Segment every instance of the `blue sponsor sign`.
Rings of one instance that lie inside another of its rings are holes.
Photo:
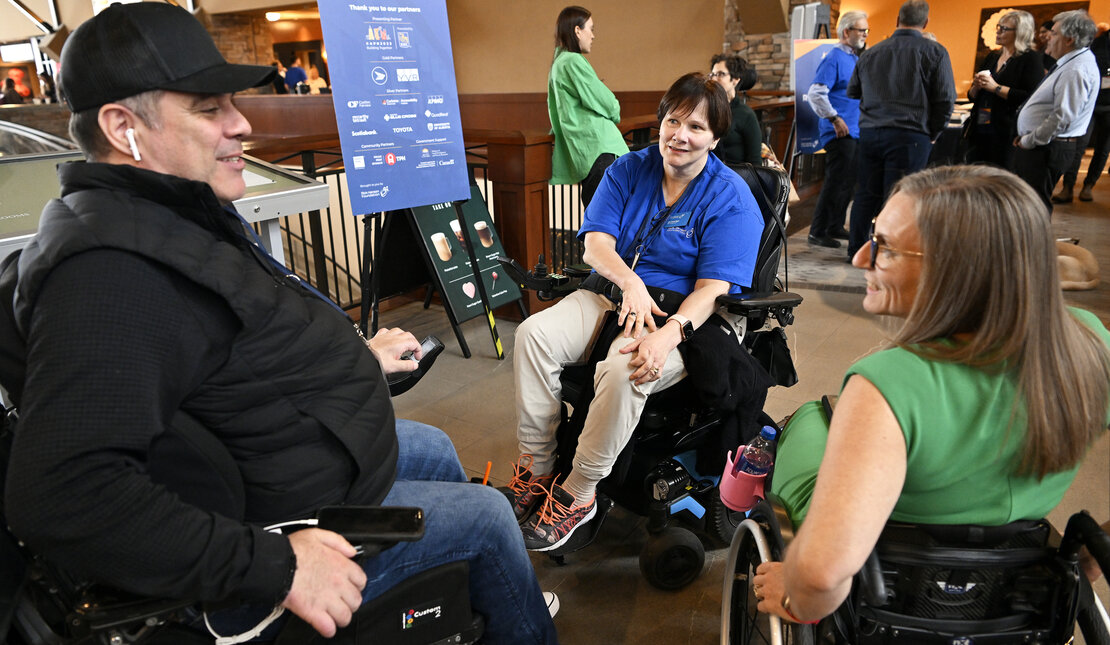
[[[820,119],[810,106],[806,95],[816,76],[817,68],[824,57],[839,41],[832,39],[815,39],[813,40],[794,40],[794,49],[795,109],[797,152],[813,154],[822,149],[819,134],[819,125]]]
[[[470,195],[445,0],[412,0],[368,3],[328,0],[318,3],[331,76],[334,105],[353,214],[357,215],[467,199]]]

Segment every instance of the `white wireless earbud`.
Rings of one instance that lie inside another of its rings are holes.
[[[137,146],[135,138],[135,130],[132,128],[128,128],[125,132],[125,136],[128,142],[132,154],[135,161],[141,161],[142,159]]]

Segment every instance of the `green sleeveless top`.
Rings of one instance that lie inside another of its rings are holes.
[[[875,385],[894,413],[905,436],[907,451],[907,472],[903,489],[890,520],[915,523],[1000,525],[1023,519],[1041,519],[1058,504],[1077,474],[1078,465],[1063,472],[1051,473],[1038,481],[1037,476],[1016,474],[1024,441],[1024,408],[1012,409],[1017,392],[1015,375],[1009,372],[993,373],[964,365],[929,360],[897,347],[865,357],[849,368],[844,381],[858,373]],[[828,422],[818,401],[804,404],[788,422],[779,441],[771,491],[781,500],[797,527],[807,513],[827,438]],[[1070,308],[1074,316],[1091,329],[1110,347],[1110,333],[1091,312]]]

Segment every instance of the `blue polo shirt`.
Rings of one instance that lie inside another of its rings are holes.
[[[762,216],[746,182],[711,153],[703,170],[689,185],[655,234],[646,240],[645,249],[635,269],[646,285],[690,294],[697,279],[717,279],[733,283],[732,293],[738,293],[740,286],[751,286],[760,239],[764,226]],[[650,219],[666,208],[662,191],[663,163],[657,145],[619,157],[607,170],[586,212],[578,237],[594,231],[608,234],[617,239],[617,251],[630,263],[635,253],[634,241],[646,217],[645,233],[650,227]]]
[[[859,99],[848,98],[846,90],[858,60],[857,56],[846,51],[838,45],[828,51],[818,66],[812,83],[824,85],[829,89],[828,98],[832,107],[849,128],[850,137],[859,139]],[[827,119],[821,119],[819,125],[819,136],[821,148],[831,140],[836,137],[834,126]]]

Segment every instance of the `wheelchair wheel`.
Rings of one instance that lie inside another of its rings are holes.
[[[1080,584],[1086,587],[1080,594],[1081,601],[1077,616],[1077,623],[1086,645],[1110,645],[1110,616],[1090,587],[1085,577],[1081,576]]]
[[[640,570],[649,583],[662,590],[678,590],[690,584],[700,575],[705,561],[705,549],[698,537],[689,530],[676,527],[668,527],[658,534],[650,537],[640,556]]]
[[[780,537],[770,534],[754,519],[746,519],[739,527],[732,541],[726,565],[722,604],[721,645],[813,645],[815,641],[815,628],[811,625],[803,625],[785,622],[774,616],[769,616],[758,612],[756,599],[750,582],[759,564],[764,561],[781,559],[783,549]],[[752,518],[759,516],[753,511]]]
[[[706,496],[707,520],[706,533],[722,545],[728,546],[741,523],[745,518],[745,513],[732,510],[724,504],[720,498],[719,489],[715,488]]]

